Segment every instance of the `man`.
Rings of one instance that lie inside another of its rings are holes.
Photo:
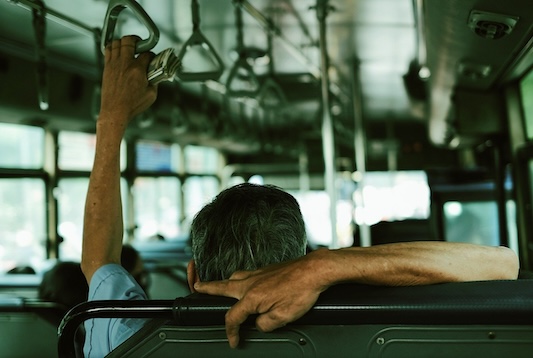
[[[238,227],[242,232],[236,232],[236,222],[226,222],[224,227],[238,238],[242,236],[249,239],[240,241],[240,246],[200,244],[201,237],[209,237],[201,228],[211,220],[208,205],[206,217],[199,213],[192,235],[194,254],[188,269],[188,281],[193,291],[234,297],[240,300],[226,315],[227,334],[231,347],[238,345],[238,328],[249,314],[258,314],[257,327],[265,332],[284,325],[300,317],[314,304],[320,293],[332,285],[348,281],[380,285],[411,285],[453,281],[500,279],[515,279],[518,271],[517,257],[509,249],[437,242],[420,242],[385,245],[367,248],[354,248],[338,250],[319,250],[297,259],[259,268],[264,265],[291,258],[277,253],[272,260],[261,260],[252,265],[244,264],[262,255],[269,256],[269,250],[252,244],[255,236],[245,234],[254,219]],[[135,281],[120,265],[123,231],[120,191],[120,143],[129,121],[150,106],[156,100],[157,88],[149,84],[146,78],[146,70],[152,55],[146,52],[136,57],[134,51],[137,37],[127,36],[110,44],[105,51],[105,65],[103,74],[101,107],[96,131],[97,135],[95,159],[86,200],[83,239],[82,269],[89,285],[89,300],[116,299],[146,299],[146,295]],[[137,331],[144,322],[132,319],[94,319],[86,323],[87,333],[85,351],[87,357],[101,357]],[[219,267],[239,256],[246,252],[248,259],[229,268],[231,270],[253,270],[235,272],[228,278],[229,272],[222,273]],[[292,224],[272,236],[284,241],[297,240],[298,234],[290,236]],[[255,216],[256,222],[261,222],[260,217],[248,208],[241,215]],[[247,249],[238,254],[225,252],[243,246]],[[262,233],[264,227],[256,226],[251,232]],[[270,209],[266,205],[260,213],[267,216]],[[212,277],[228,280],[208,283]],[[218,209],[225,213],[226,206]],[[200,246],[207,248],[202,253]]]

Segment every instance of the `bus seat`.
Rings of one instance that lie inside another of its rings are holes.
[[[253,328],[253,316],[241,329],[241,343],[239,349],[230,349],[225,336],[224,315],[235,299],[195,294],[172,301],[101,301],[85,303],[76,307],[67,314],[60,327],[59,349],[60,357],[67,357],[72,351],[72,333],[78,325],[86,319],[100,317],[153,317],[152,321],[111,353],[107,357],[169,357],[173,356],[226,357],[352,357],[356,356],[375,357],[468,357],[476,356],[491,357],[530,357],[533,346],[533,280],[452,283],[410,287],[382,287],[351,284],[338,285],[324,292],[311,310],[301,318],[283,328],[270,333],[262,333]]]
[[[51,324],[47,318],[48,315],[56,315],[64,312],[64,308],[55,303],[34,299],[1,296],[0,299],[0,335],[2,342],[0,345],[0,357],[57,357],[57,326]]]

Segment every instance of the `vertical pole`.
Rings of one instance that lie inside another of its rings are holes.
[[[358,72],[357,63],[354,63],[352,67],[352,87],[353,95],[354,117],[354,137],[355,159],[357,171],[360,175],[361,179],[357,188],[360,200],[356,205],[363,209],[363,214],[365,209],[365,203],[363,195],[363,190],[365,182],[366,170],[366,141],[362,109],[362,97]],[[371,236],[370,229],[364,220],[359,226],[360,234],[360,245],[364,247],[371,246]]]
[[[299,187],[300,193],[304,194],[309,192],[310,188],[310,179],[308,167],[308,156],[304,146],[302,144],[302,149],[299,155]]]
[[[495,176],[494,180],[495,184],[495,193],[498,212],[499,229],[500,245],[509,246],[507,222],[507,206],[505,182],[506,180],[506,169],[503,157],[502,141],[498,140],[497,139],[493,149],[494,155],[494,164]]]
[[[47,174],[46,189],[46,193],[47,233],[47,258],[59,258],[59,252],[60,238],[58,232],[58,204],[55,192],[58,186],[58,180],[57,176],[58,166],[58,142],[57,132],[52,132],[49,130],[45,130],[45,151],[44,156],[45,160],[44,165],[44,170]]]
[[[337,217],[336,210],[337,197],[335,183],[335,152],[334,133],[332,119],[330,112],[329,83],[328,69],[329,65],[327,50],[326,31],[326,20],[329,8],[328,0],[317,0],[316,11],[319,24],[319,40],[321,56],[321,83],[322,105],[322,141],[325,170],[325,188],[330,200],[331,241],[330,248],[338,248],[338,240],[336,230]]]

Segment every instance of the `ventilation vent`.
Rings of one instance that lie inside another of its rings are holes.
[[[470,14],[468,25],[476,35],[486,39],[493,39],[491,40],[499,39],[511,33],[519,18],[519,17],[498,14],[474,10]]]

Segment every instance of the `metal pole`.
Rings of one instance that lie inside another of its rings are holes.
[[[317,4],[316,9],[320,35],[319,41],[321,53],[321,83],[322,105],[322,143],[325,169],[324,178],[326,191],[330,199],[331,240],[330,248],[338,248],[338,240],[336,231],[337,217],[336,208],[337,200],[335,180],[335,175],[336,171],[335,164],[335,154],[334,131],[330,110],[329,83],[328,69],[329,65],[327,50],[326,31],[326,20],[329,8],[328,0],[317,0]]]
[[[366,141],[363,118],[362,105],[362,97],[358,72],[357,65],[355,62],[352,67],[352,82],[354,114],[354,126],[355,130],[354,137],[355,159],[357,171],[360,175],[361,179],[358,184],[357,190],[361,201],[356,204],[365,211],[365,203],[363,195],[363,191],[366,173]],[[359,225],[360,235],[360,245],[364,247],[371,246],[371,235],[369,226],[364,221]]]

